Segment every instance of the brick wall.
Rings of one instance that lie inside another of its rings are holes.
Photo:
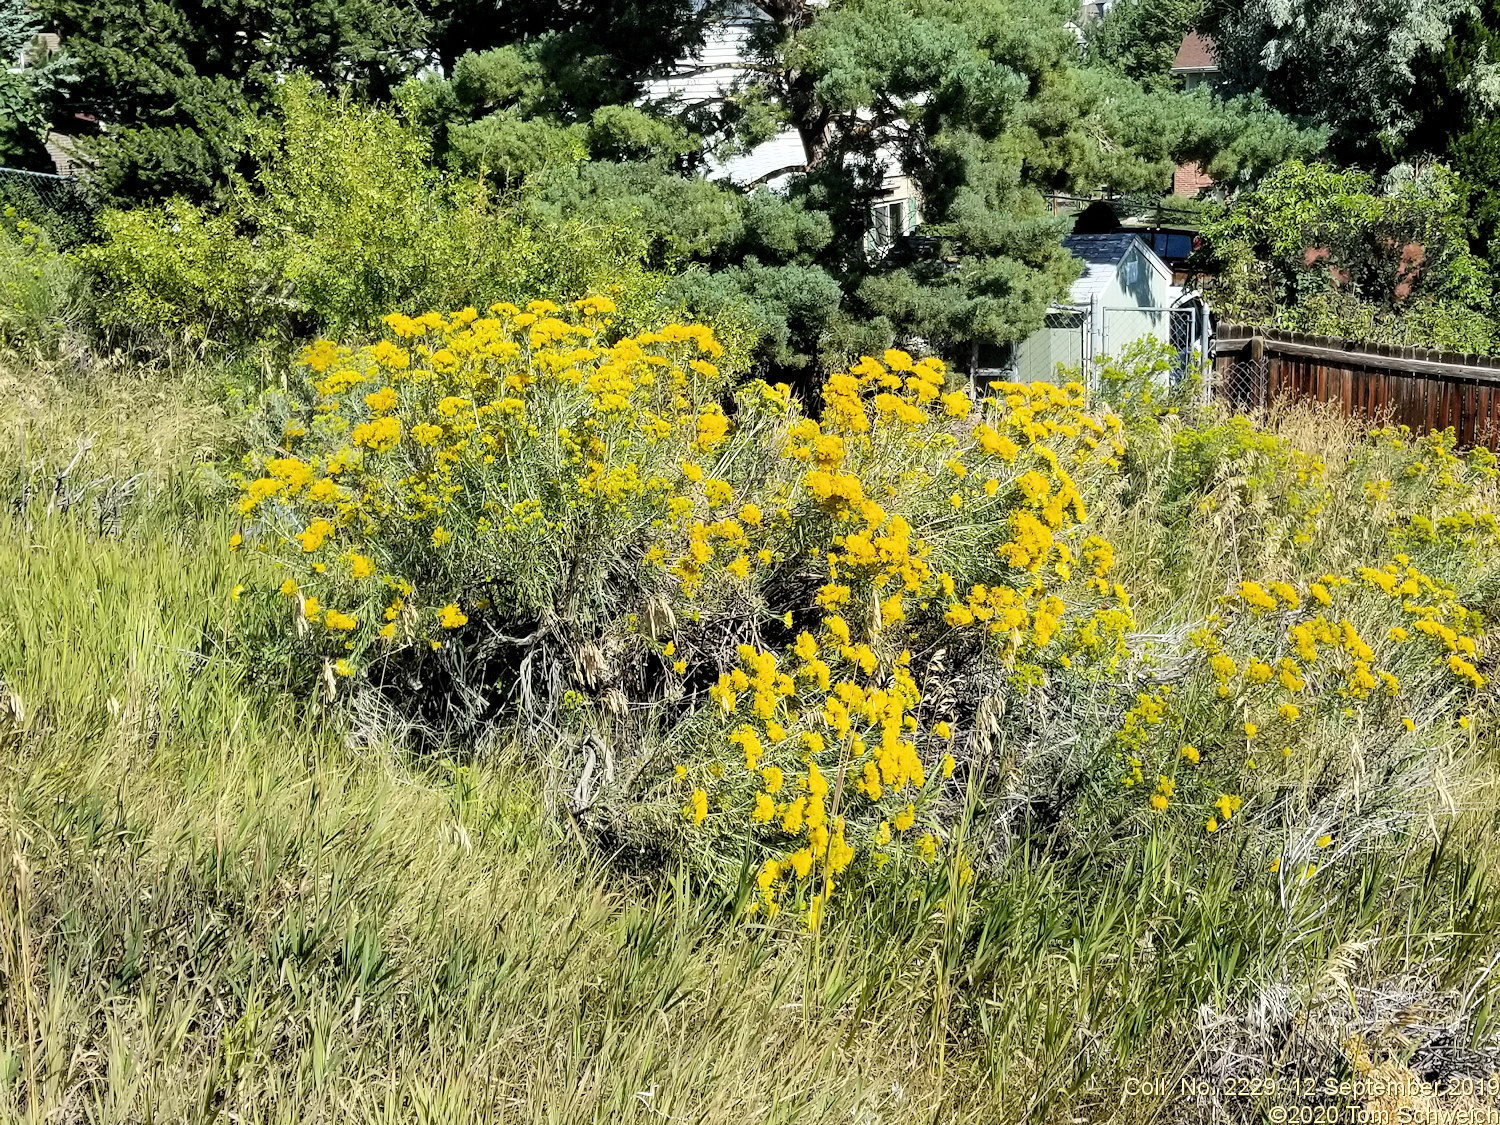
[[[1173,195],[1190,197],[1196,196],[1200,191],[1212,185],[1214,181],[1202,171],[1196,163],[1187,163],[1178,166],[1173,177]]]

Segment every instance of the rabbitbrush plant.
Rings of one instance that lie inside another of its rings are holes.
[[[286,576],[256,596],[288,601],[302,657],[320,661],[327,691],[455,730],[514,717],[527,740],[584,739],[595,763],[575,765],[571,812],[629,838],[675,839],[715,878],[740,887],[745,909],[774,917],[789,903],[812,926],[839,885],[879,886],[892,871],[949,863],[959,887],[1002,854],[1018,813],[1050,808],[1071,847],[1134,836],[1162,817],[1195,827],[1205,846],[1246,824],[1242,860],[1263,877],[1313,879],[1326,849],[1401,826],[1444,784],[1428,751],[1486,685],[1481,619],[1443,576],[1394,545],[1339,572],[1248,577],[1165,646],[1140,641],[1129,591],[1111,577],[1116,550],[1090,523],[1090,503],[1118,489],[1128,437],[1118,414],[1091,406],[1083,384],[1000,385],[981,403],[948,386],[942,363],[891,350],[827,380],[820,418],[807,417],[782,385],[727,386],[711,331],[688,324],[611,340],[608,301],[594,297],[565,312],[550,302],[387,319],[391,338],[360,348],[318,342],[304,354],[312,396],[286,405],[278,443],[249,457],[235,541],[269,553]],[[1407,476],[1463,492],[1494,476],[1493,459],[1459,457],[1437,438]],[[1286,452],[1308,491],[1319,489],[1316,460]],[[676,827],[649,813],[675,794],[682,813]],[[1494,544],[1494,518],[1469,516],[1468,531]],[[1358,776],[1374,768],[1383,782],[1359,798]]]
[[[930,784],[950,751],[957,769],[877,874],[866,851],[844,873],[815,934],[799,933],[796,893],[777,880],[778,919],[742,921],[761,863],[811,843],[750,819],[752,775],[730,734],[759,721],[749,689],[730,718],[707,693],[738,653],[692,648],[735,619],[690,616],[705,595],[650,614],[688,668],[677,703],[630,694],[622,716],[565,665],[579,642],[542,641],[564,657],[557,723],[608,739],[622,797],[577,814],[605,845],[624,805],[690,865],[749,866],[745,887],[620,865],[624,848],[584,851],[543,807],[552,782],[536,762],[548,739],[457,741],[420,755],[279,684],[295,668],[352,656],[319,623],[299,638],[277,586],[291,573],[342,613],[361,612],[330,551],[235,549],[233,537],[273,523],[222,504],[220,473],[235,463],[237,422],[195,382],[125,365],[0,368],[0,874],[0,1119],[197,1120],[609,1123],[661,1115],[705,1121],[946,1120],[971,1125],[1085,1117],[1114,1124],[1263,1119],[1276,1100],[1223,1097],[1226,1079],[1317,1081],[1332,1073],[1466,1065],[1494,1042],[1496,729],[1492,681],[1479,691],[1439,664],[1444,635],[1384,639],[1419,604],[1452,605],[1393,560],[1396,553],[1465,606],[1495,612],[1494,485],[1483,456],[1457,456],[1446,438],[1368,432],[1301,409],[1259,424],[1180,414],[1127,422],[1122,464],[1072,468],[1093,531],[1115,544],[1111,576],[1134,593],[1127,656],[1096,690],[1175,688],[1139,751],[1147,781],[1130,787],[1117,738],[1131,694],[1108,708],[1043,648],[1044,683],[1020,691],[960,649],[989,625],[933,625],[963,599],[942,597],[880,633],[928,624],[971,676],[922,677],[925,648],[913,642],[912,678],[954,695],[952,739],[912,731]],[[1314,629],[1294,741],[1271,741],[1284,686],[1250,671],[1302,623]],[[1400,693],[1338,697],[1359,655],[1317,638],[1317,616],[1352,622]],[[1419,751],[1430,772],[1396,791],[1428,812],[1414,823],[1378,784],[1383,738]],[[268,686],[242,646],[270,628],[298,655]],[[456,595],[469,624],[435,634],[451,659],[486,617],[432,571],[434,610]],[[1186,641],[1216,611],[1218,640],[1238,666],[1223,697],[1206,654]],[[929,542],[955,487],[952,474],[935,484],[929,512],[886,497]],[[764,622],[762,643],[790,675],[803,663],[785,650],[825,612],[810,608],[787,634]],[[1236,758],[1242,693],[1260,725],[1253,772]],[[829,576],[807,555],[808,578],[769,607],[810,605]],[[384,651],[376,637],[338,684],[341,708]],[[857,844],[875,806],[845,786],[846,839]],[[909,842],[927,831],[968,846],[929,865]],[[1165,1075],[1172,1094],[1122,1098],[1122,1082],[1145,1071]],[[1210,835],[1206,802],[1226,792],[1244,803]],[[1452,638],[1481,637],[1476,669],[1492,676],[1486,626],[1471,619]],[[589,660],[600,677],[621,673],[605,630]],[[1095,760],[1097,782],[1069,795],[1066,766]],[[1323,607],[1311,589],[1327,572],[1354,577]],[[480,685],[502,697],[518,662],[513,652]],[[427,527],[391,520],[388,538],[411,525],[413,558],[430,556]],[[761,757],[811,775],[795,741]],[[422,693],[393,678],[387,692],[435,695],[445,681],[427,664]],[[1149,801],[1175,762],[1180,785],[1160,812]],[[1319,814],[1304,819],[1292,801],[1304,772]],[[696,787],[712,799],[701,825],[682,815]],[[949,793],[960,783],[976,797],[967,825]],[[577,758],[557,757],[570,792],[583,774]],[[1182,1076],[1207,1082],[1206,1097],[1178,1097]],[[974,744],[999,723],[987,766]],[[815,656],[851,679],[830,643]],[[1293,609],[1272,582],[1308,593]],[[1373,821],[1353,798],[1385,800]],[[699,725],[674,721],[696,701]]]

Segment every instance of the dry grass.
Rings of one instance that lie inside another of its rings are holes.
[[[817,940],[738,925],[723,898],[686,875],[579,853],[542,813],[535,772],[502,751],[481,759],[417,759],[354,741],[315,706],[252,686],[227,628],[229,592],[256,564],[230,551],[213,471],[193,468],[232,433],[232,423],[180,381],[56,373],[0,383],[0,478],[7,488],[0,536],[0,1119],[24,1121],[824,1122],[1185,1121],[1258,1112],[1246,1098],[1123,1097],[1124,1078],[1293,1074],[1323,1078],[1374,1054],[1447,1050],[1471,1068],[1485,1060],[1500,930],[1490,774],[1474,779],[1433,833],[1347,857],[1334,877],[1305,887],[1242,882],[1243,855],[1205,861],[1202,847],[1164,832],[1135,854],[1046,856],[1018,837],[994,880],[959,902],[936,880],[836,916]],[[40,486],[17,508],[24,481],[53,482],[89,432],[98,436],[65,479],[66,511]],[[101,520],[98,499],[134,479],[134,489]]]
[[[5,837],[5,1046],[0,1058],[0,1116],[39,1120],[406,1120],[614,1121],[629,1118],[794,1121],[890,1106],[928,1118],[944,1098],[938,1075],[914,1061],[913,1020],[899,1003],[852,1023],[847,964],[825,971],[842,953],[726,931],[722,906],[679,881],[627,882],[572,851],[542,819],[533,780],[503,756],[478,766],[403,761],[378,747],[349,748],[335,726],[293,701],[255,694],[225,652],[228,593],[250,564],[226,549],[227,521],[216,513],[188,521],[204,482],[184,472],[223,431],[220,412],[196,407],[184,387],[143,382],[91,403],[95,387],[29,389],[7,408],[9,433],[28,415],[26,461],[10,450],[11,481],[55,479],[58,452],[85,429],[100,436],[65,479],[80,482],[67,513],[35,489],[23,515],[7,517],[0,616],[0,773],[0,831]],[[91,504],[130,471],[144,476],[117,535],[101,535]]]

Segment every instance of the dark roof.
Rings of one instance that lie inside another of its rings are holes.
[[[1218,70],[1218,65],[1214,56],[1215,46],[1211,40],[1197,32],[1188,32],[1180,46],[1173,65],[1173,72],[1207,70]]]
[[[1133,249],[1138,249],[1143,259],[1149,263],[1155,259],[1153,268],[1170,280],[1170,270],[1154,253],[1149,245],[1133,233],[1071,235],[1063,239],[1062,246],[1085,264],[1082,273],[1072,286],[1069,300],[1072,305],[1079,307],[1088,305],[1096,294],[1102,293],[1113,280],[1122,262]]]
[[[1074,234],[1063,239],[1062,246],[1076,257],[1091,265],[1115,266],[1124,258],[1139,237],[1134,233],[1122,232],[1103,234]]]
[[[1074,218],[1073,232],[1077,234],[1101,234],[1118,232],[1122,227],[1122,215],[1111,202],[1104,200],[1094,200]]]

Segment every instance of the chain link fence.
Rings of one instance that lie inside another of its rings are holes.
[[[1263,357],[1259,359],[1239,359],[1219,362],[1215,375],[1214,397],[1236,412],[1245,413],[1266,409],[1269,405],[1269,360]]]
[[[0,212],[12,209],[16,217],[33,222],[45,228],[55,243],[67,246],[85,241],[90,237],[97,212],[97,207],[79,180],[58,175],[0,166]]]
[[[1205,359],[1201,335],[1200,312],[1191,308],[1173,309],[1170,314],[1169,327],[1169,341],[1176,354],[1171,375],[1173,388],[1181,387],[1186,380],[1192,377],[1203,378],[1202,365]]]

